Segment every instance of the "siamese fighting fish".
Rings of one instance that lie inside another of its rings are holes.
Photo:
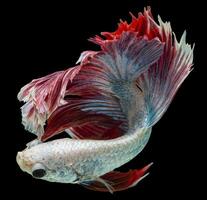
[[[160,119],[166,111],[178,89],[192,70],[193,56],[193,46],[186,43],[186,31],[178,42],[169,22],[163,22],[159,16],[156,23],[149,7],[137,16],[131,15],[133,20],[129,23],[121,20],[115,32],[104,32],[88,40],[99,46],[101,50],[95,51],[89,50],[82,52],[75,66],[62,71],[56,72],[41,78],[35,79],[23,87],[18,94],[18,99],[25,104],[21,107],[22,115],[22,122],[26,130],[36,135],[36,139],[28,144],[25,150],[17,153],[16,159],[21,170],[30,174],[35,178],[51,182],[78,184],[95,191],[112,192],[124,190],[134,186],[141,180],[148,175],[148,170],[152,162],[139,169],[132,169],[127,172],[116,171],[116,169],[132,160],[143,150],[149,140],[152,128]],[[68,133],[68,137],[60,139],[50,139],[54,136],[64,131]]]

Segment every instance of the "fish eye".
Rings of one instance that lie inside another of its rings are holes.
[[[44,166],[42,164],[39,163],[35,164],[32,168],[32,175],[36,178],[41,178],[45,176],[46,175],[46,171]]]

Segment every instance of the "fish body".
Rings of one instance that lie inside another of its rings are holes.
[[[26,149],[17,153],[17,162],[22,170],[37,178],[52,182],[80,184],[89,189],[106,192],[113,192],[127,189],[134,186],[147,175],[147,171],[151,164],[139,169],[135,169],[124,172],[115,171],[115,169],[134,159],[146,145],[150,137],[152,127],[156,124],[166,111],[178,89],[192,69],[193,55],[193,48],[186,41],[186,32],[184,32],[179,43],[172,32],[170,24],[158,18],[159,24],[155,23],[149,7],[141,14],[140,12],[138,18],[132,15],[132,23],[128,23],[121,21],[116,31],[111,33],[106,32],[102,33],[103,38],[97,36],[89,40],[100,46],[101,51],[86,51],[81,54],[76,66],[63,71],[60,71],[32,81],[21,89],[18,95],[18,100],[26,102],[22,107],[22,122],[26,129],[37,136],[37,140],[30,143]],[[64,131],[71,137],[50,141],[46,140]]]
[[[30,166],[34,165],[36,163],[42,163],[47,169],[47,175],[42,178],[48,181],[54,182],[69,183],[81,183],[85,181],[93,180],[121,166],[126,163],[132,159],[143,149],[147,142],[150,136],[151,130],[144,130],[139,129],[136,133],[110,140],[76,140],[68,138],[65,138],[39,144],[27,149],[23,152],[19,152],[17,156],[17,161],[22,168],[24,170],[31,174],[31,170]],[[35,157],[34,155],[39,155]],[[28,162],[22,163],[24,161]]]

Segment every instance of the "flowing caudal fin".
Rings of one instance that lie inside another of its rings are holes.
[[[119,123],[121,124],[123,130],[127,130],[127,120],[126,115],[123,111],[123,106],[121,106],[120,101],[123,97],[123,96],[117,93],[117,90],[122,90],[128,92],[128,90],[125,86],[128,82],[131,83],[154,63],[159,59],[163,51],[163,45],[157,38],[150,40],[144,37],[137,37],[137,34],[132,32],[124,32],[118,40],[109,41],[102,45],[102,50],[96,53],[87,52],[81,55],[80,62],[82,63],[80,72],[74,79],[72,84],[68,90],[68,94],[72,93],[80,96],[80,98],[73,101],[70,101],[65,105],[58,109],[50,116],[43,138],[48,138],[66,129],[70,129],[71,135],[81,138],[86,138],[85,136],[89,137],[86,131],[82,132],[79,132],[84,129],[79,127],[72,128],[74,127],[70,120],[70,115],[78,116],[75,113],[82,111],[82,116],[88,118],[89,126],[84,124],[84,128],[92,129],[90,138],[94,138],[93,131],[101,126],[90,122],[89,115],[103,115],[112,119],[108,121],[107,129],[111,130],[110,124]],[[127,104],[131,104],[130,100],[125,103]],[[56,119],[63,119],[58,121],[58,124]],[[105,138],[103,133],[101,138]],[[83,123],[79,125],[83,127]]]
[[[149,112],[148,126],[154,125],[161,117],[164,113],[168,107],[178,89],[190,72],[191,70],[193,59],[193,49],[186,42],[186,33],[185,31],[179,43],[176,38],[172,31],[170,24],[169,22],[164,23],[159,16],[158,19],[159,23],[157,24],[153,18],[150,7],[146,8],[143,13],[139,13],[137,19],[132,13],[132,20],[129,24],[125,21],[121,21],[116,31],[112,32],[105,32],[101,34],[105,39],[98,36],[89,40],[93,42],[104,47],[104,45],[109,41],[118,40],[126,30],[137,34],[138,37],[143,36],[148,37],[149,40],[157,37],[160,41],[164,43],[164,50],[161,56],[158,61],[148,68],[137,80],[137,84],[142,90],[145,96],[145,101],[148,105],[148,114]]]
[[[191,70],[193,59],[193,48],[186,43],[186,32],[184,32],[179,43],[176,38],[172,33],[171,27],[169,23],[163,23],[159,17],[159,27],[150,17],[149,19],[159,31],[159,36],[161,41],[165,42],[164,51],[158,62],[149,68],[149,70],[142,74],[137,80],[137,84],[144,90],[145,96],[145,100],[148,106],[149,120],[149,126],[153,126],[162,116],[167,109],[178,89],[182,83],[189,74]]]
[[[128,84],[136,81],[137,85],[137,90],[140,89],[145,100],[144,102],[147,106],[148,126],[154,125],[161,117],[168,107],[173,97],[181,84],[190,72],[193,58],[193,50],[185,41],[185,32],[179,43],[172,35],[172,31],[169,23],[163,23],[159,18],[159,25],[153,20],[149,7],[142,15],[140,12],[138,18],[132,16],[132,21],[130,25],[125,22],[121,22],[117,30],[112,33],[103,33],[107,40],[103,40],[99,36],[91,40],[100,45],[102,50],[97,52],[91,51],[83,52],[79,60],[80,66],[50,75],[33,81],[22,89],[18,95],[19,99],[27,102],[22,108],[23,123],[25,128],[38,135],[44,135],[41,137],[45,140],[67,129],[69,130],[71,136],[82,138],[95,138],[100,139],[110,137],[106,136],[108,130],[113,130],[114,135],[118,136],[126,132],[129,126],[129,119],[128,115],[138,111],[133,108],[134,103],[139,103],[139,99],[135,99],[130,88]],[[101,134],[95,134],[96,131],[100,130],[104,123],[106,128],[99,133]],[[72,95],[78,96],[78,99],[66,99]],[[46,129],[43,129],[47,119]],[[118,123],[118,130],[114,130]]]
[[[95,55],[93,60],[90,62],[99,69],[104,68],[104,73],[103,74],[105,78],[112,82],[115,81],[128,80],[132,80],[136,78],[150,67],[154,63],[159,59],[163,52],[163,44],[156,38],[149,40],[146,36],[141,37],[137,37],[137,33],[129,32],[123,32],[119,39],[114,41],[107,41],[103,46],[102,44],[103,51]]]
[[[100,180],[83,183],[81,183],[82,185],[88,189],[96,191],[105,192],[109,192],[113,193],[113,192],[125,190],[134,186],[145,177],[150,173],[146,173],[149,168],[152,164],[152,163],[148,165],[141,169],[133,170],[131,170],[127,172],[121,172],[113,171],[106,174],[101,177],[100,176]]]

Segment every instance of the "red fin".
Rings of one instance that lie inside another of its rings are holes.
[[[67,104],[61,106],[54,111],[47,121],[47,123],[44,134],[42,135],[41,140],[44,141],[52,137],[57,134],[66,130],[69,134],[72,138],[87,139],[110,139],[118,137],[123,134],[124,127],[124,123],[120,120],[115,120],[111,117],[101,113],[97,113],[93,111],[82,111],[81,107],[85,106],[86,101],[78,99],[74,100],[69,100]]]
[[[124,21],[121,20],[117,28],[118,29],[113,32],[103,32],[100,34],[104,37],[96,36],[94,38],[90,38],[89,41],[90,41],[101,46],[105,44],[106,41],[109,41],[119,39],[122,34],[127,31],[133,32],[137,34],[137,37],[146,35],[149,39],[152,39],[156,37],[160,37],[160,33],[158,28],[157,27],[155,21],[152,25],[153,18],[150,7],[147,7],[147,9],[144,9],[144,12],[138,14],[138,17],[136,17],[132,14],[130,12],[132,19],[131,23],[126,23],[128,22]]]
[[[144,92],[146,103],[148,106],[149,117],[148,122],[148,126],[153,126],[163,115],[169,106],[172,101],[174,96],[184,80],[188,76],[192,69],[193,57],[193,47],[186,43],[186,32],[184,32],[179,43],[176,38],[173,34],[169,23],[164,23],[159,17],[159,26],[157,25],[160,31],[160,40],[165,43],[164,51],[157,63],[153,65],[137,79],[137,84],[141,87]]]
[[[43,134],[46,121],[51,114],[51,113],[55,111],[57,107],[64,104],[64,98],[67,84],[73,80],[80,70],[81,66],[77,66],[74,68],[70,68],[64,71],[59,71],[41,78],[36,79],[24,86],[20,91],[18,95],[18,99],[25,102],[25,105],[22,106],[22,122],[25,127],[25,129],[39,136]]]
[[[178,89],[182,83],[192,70],[193,60],[193,52],[194,46],[192,47],[186,43],[186,31],[182,36],[180,42],[178,42],[175,35],[174,35],[169,22],[163,22],[159,16],[157,24],[152,15],[150,7],[147,7],[143,13],[139,13],[137,18],[131,14],[133,20],[129,23],[122,21],[120,22],[117,29],[113,32],[107,32],[101,33],[102,37],[97,36],[89,40],[99,45],[103,48],[107,45],[114,42],[121,41],[121,39],[126,32],[134,33],[138,39],[141,36],[143,36],[149,40],[158,39],[164,46],[162,54],[156,62],[150,66],[145,67],[146,71],[138,77],[137,83],[144,92],[146,103],[148,106],[149,117],[148,122],[148,126],[152,126],[160,119],[167,109],[171,102]],[[131,71],[129,71],[129,64],[123,66],[127,66],[127,74],[134,73]],[[131,51],[134,52],[129,54],[132,55],[141,46],[138,46]],[[138,42],[132,42],[132,46],[138,44]],[[130,56],[130,62],[134,60]],[[145,60],[148,60],[149,56],[147,56]],[[128,45],[124,45],[125,49]],[[114,50],[109,52],[115,52]],[[138,64],[133,66],[139,66]],[[128,41],[130,41],[131,43],[132,39]],[[130,78],[132,77],[130,74]]]
[[[86,124],[90,122],[93,122],[107,120],[107,116],[95,114],[87,112],[85,112],[80,110],[76,110],[75,113],[72,109],[73,107],[69,104],[59,107],[55,112],[54,112],[48,120],[47,123],[44,134],[42,135],[41,140],[44,141],[65,130],[71,127],[77,127],[81,125]]]
[[[134,186],[146,176],[149,174],[147,173],[146,175],[146,172],[152,164],[153,163],[148,164],[148,165],[141,169],[131,170],[127,172],[121,172],[113,171],[101,176],[101,182],[99,181],[94,181],[89,184],[89,185],[85,184],[81,184],[88,189],[96,191],[105,192],[112,192],[121,191],[129,188]],[[108,185],[110,187],[105,187]],[[102,183],[105,182],[105,184]]]

